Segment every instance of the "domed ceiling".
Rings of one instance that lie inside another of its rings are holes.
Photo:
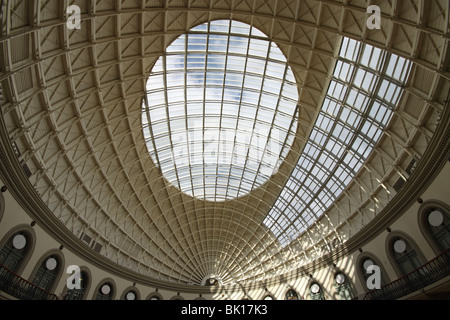
[[[381,219],[390,203],[395,201],[419,171],[440,154],[448,138],[447,96],[450,78],[448,68],[449,13],[447,0],[413,1],[378,1],[382,14],[381,29],[368,29],[367,1],[263,0],[201,0],[29,1],[3,1],[1,45],[2,178],[35,219],[65,245],[94,262],[108,266],[109,270],[140,280],[200,286],[210,276],[224,285],[270,279],[286,274],[337,252],[345,252]],[[79,6],[81,12],[80,29],[72,29],[67,23],[66,4]]]

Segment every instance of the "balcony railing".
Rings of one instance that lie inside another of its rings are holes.
[[[0,265],[0,290],[20,300],[58,300],[57,296],[43,289],[24,279],[9,269],[2,265]]]
[[[412,272],[382,287],[378,290],[375,290],[367,293],[364,300],[395,300],[406,296],[422,289],[445,278],[450,275],[450,248],[449,248],[438,256],[424,265]]]

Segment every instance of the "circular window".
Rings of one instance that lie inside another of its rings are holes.
[[[207,201],[224,201],[243,196],[262,185],[277,171],[287,155],[294,140],[297,124],[296,116],[298,93],[293,73],[279,47],[260,31],[250,25],[234,21],[218,20],[197,26],[178,38],[167,48],[166,53],[157,60],[148,78],[142,116],[143,131],[147,147],[152,159],[169,183],[188,195]]]
[[[406,246],[407,248],[406,242],[400,239],[394,243],[394,250],[398,253],[402,253],[406,251]]]
[[[57,265],[57,260],[54,258],[49,258],[48,260],[47,258],[46,264],[46,268],[51,271],[56,269]]]
[[[136,298],[136,294],[133,292],[128,292],[126,295],[126,300],[135,300]]]
[[[429,214],[428,219],[429,224],[434,227],[439,227],[444,221],[444,217],[442,213],[438,210],[434,210]]]
[[[310,291],[314,294],[316,294],[320,292],[320,286],[317,284],[313,284],[310,289],[312,290]]]
[[[339,284],[340,285],[345,283],[346,279],[344,274],[340,273],[338,274],[337,274],[335,279],[337,284]]]
[[[101,289],[101,293],[105,295],[106,295],[110,294],[111,290],[111,287],[107,284],[106,284],[102,286]]]
[[[364,261],[363,266],[366,271],[372,266],[375,265],[373,261],[369,259],[368,259]]]
[[[26,241],[27,243],[25,236],[19,234],[15,236],[14,235],[13,241],[13,245],[15,249],[19,250],[23,249],[26,245]]]

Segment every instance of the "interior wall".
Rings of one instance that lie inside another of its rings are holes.
[[[64,258],[63,274],[60,278],[54,293],[61,296],[65,290],[67,278],[71,275],[65,272],[68,266],[75,265],[89,269],[92,278],[87,298],[92,299],[95,295],[95,290],[104,279],[112,279],[115,285],[115,299],[120,299],[124,292],[132,286],[136,289],[141,299],[147,299],[152,293],[156,293],[166,300],[177,298],[191,300],[200,298],[200,294],[177,292],[160,289],[136,283],[109,273],[81,258],[67,248],[60,249],[61,244],[56,241],[37,224],[31,226],[32,220],[20,206],[7,190],[1,194],[2,199],[0,205],[4,205],[3,212],[0,216],[0,242],[12,230],[21,226],[26,226],[34,230],[36,244],[29,260],[20,275],[30,281],[33,271],[40,260],[51,251],[60,250]],[[309,292],[310,285],[315,282],[321,285],[326,299],[339,299],[334,285],[334,277],[337,271],[344,273],[350,281],[355,296],[363,297],[367,288],[365,283],[357,276],[356,263],[359,255],[369,253],[377,257],[382,264],[387,273],[388,278],[392,281],[398,277],[388,257],[386,243],[390,232],[385,230],[362,247],[362,252],[353,252],[336,262],[334,266],[323,268],[310,275],[304,275],[290,282],[266,286],[259,284],[244,286],[236,286],[224,287],[214,294],[202,294],[202,299],[235,300],[247,299],[258,300],[270,295],[277,300],[285,299],[286,292],[290,289],[294,289],[302,299],[310,299]],[[422,204],[416,202],[397,220],[389,227],[392,233],[400,232],[409,236],[416,243],[427,262],[437,255],[423,234],[419,226],[418,213]],[[425,202],[432,200],[438,200],[448,204],[448,191],[450,187],[450,165],[448,162],[421,198]]]

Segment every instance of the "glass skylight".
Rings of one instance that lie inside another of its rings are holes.
[[[169,183],[191,196],[209,201],[223,201],[240,197],[261,186],[276,172],[289,151],[293,142],[298,123],[296,116],[298,93],[295,79],[283,53],[266,35],[249,25],[235,21],[219,20],[197,26],[175,40],[155,64],[148,79],[142,117],[144,136],[151,157]]]
[[[275,204],[267,216],[264,223],[278,239],[281,245],[285,246],[302,233],[326,211],[350,183],[367,159],[381,137],[390,120],[403,91],[410,69],[410,62],[393,54],[348,38],[344,38],[337,64],[319,115],[308,141],[298,162]]]

